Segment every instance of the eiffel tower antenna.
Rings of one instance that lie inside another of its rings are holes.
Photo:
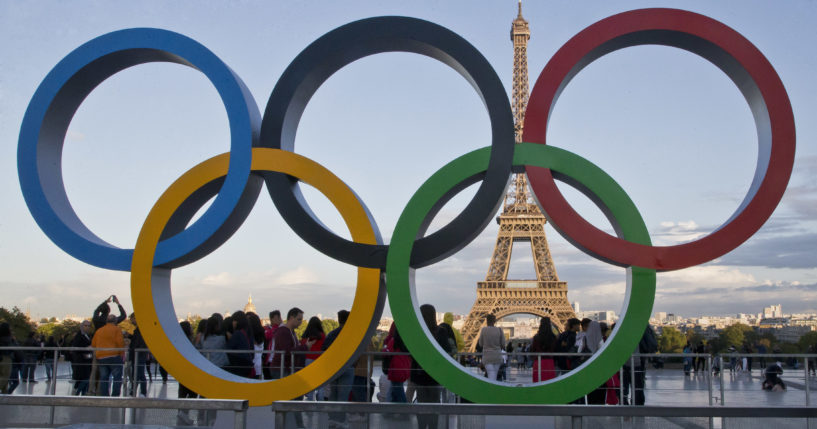
[[[502,213],[496,218],[500,228],[485,281],[477,283],[477,298],[461,331],[467,350],[475,350],[480,329],[485,323],[485,315],[494,314],[498,319],[512,314],[523,313],[550,317],[555,326],[562,328],[567,320],[575,315],[567,299],[567,283],[559,280],[550,252],[544,229],[546,218],[530,195],[525,174],[515,174],[505,196]],[[527,59],[527,43],[530,38],[529,23],[522,17],[522,4],[519,0],[517,17],[512,23],[510,34],[514,49],[514,59],[512,105],[515,127],[515,139],[517,143],[521,142],[529,91]],[[536,279],[518,280],[508,278],[513,242],[530,242],[536,273]]]

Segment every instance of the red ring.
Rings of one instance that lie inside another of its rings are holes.
[[[572,243],[590,254],[617,265],[628,266],[632,265],[664,271],[684,268],[710,261],[731,251],[752,236],[772,214],[785,190],[793,167],[795,148],[795,129],[792,109],[783,84],[770,63],[756,47],[734,30],[715,20],[699,14],[681,10],[656,8],[630,11],[601,20],[583,30],[571,39],[553,56],[537,79],[527,106],[523,141],[546,144],[547,124],[553,107],[561,91],[581,68],[603,55],[624,47],[648,44],[658,44],[678,47],[700,55],[719,67],[734,81],[748,78],[739,87],[752,108],[759,135],[759,159],[755,180],[745,201],[732,218],[714,232],[698,240],[674,246],[647,246],[633,243],[607,234],[586,221],[570,206],[556,186],[550,170],[534,167],[526,167],[531,188],[553,225]]]

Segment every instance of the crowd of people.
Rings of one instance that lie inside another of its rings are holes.
[[[129,388],[128,395],[147,396],[148,378],[153,379],[151,368],[154,364],[166,384],[167,373],[153,358],[140,331],[135,314],[129,316],[134,331],[127,333],[119,326],[128,315],[116,296],[110,296],[96,308],[91,319],[82,321],[73,338],[36,337],[32,332],[21,345],[12,334],[8,323],[0,323],[0,347],[26,346],[32,349],[0,351],[0,393],[11,394],[21,382],[35,383],[34,368],[38,360],[44,364],[49,381],[55,353],[39,351],[35,347],[73,347],[72,351],[62,354],[72,367],[73,393],[77,395],[120,396],[124,378]],[[180,321],[180,329],[189,340],[215,367],[241,377],[268,380],[283,378],[313,363],[335,341],[350,315],[345,309],[337,313],[338,327],[326,333],[319,317],[311,317],[303,330],[299,329],[304,321],[304,311],[294,306],[283,317],[279,310],[271,311],[266,325],[254,312],[237,311],[226,317],[216,313],[198,323],[195,333],[189,321]],[[569,319],[560,333],[549,317],[542,317],[537,333],[530,340],[511,344],[496,323],[496,316],[488,314],[477,341],[477,358],[470,360],[488,379],[502,381],[507,380],[507,369],[514,358],[518,367],[530,369],[532,383],[543,382],[574,370],[600,350],[615,326],[590,320]],[[365,349],[369,352],[384,352],[378,398],[382,402],[448,402],[443,388],[414,360],[393,323],[379,350],[370,342]],[[306,400],[324,400],[370,402],[376,385],[372,380],[373,354],[367,353],[341,370],[332,381],[306,395]],[[627,360],[621,371],[575,403],[598,404],[645,404],[644,389],[646,357]],[[442,350],[456,359],[463,346],[462,335],[452,327],[453,315],[447,312],[442,323],[437,323],[435,307],[425,303],[419,308],[426,327]],[[786,389],[782,379],[782,363],[776,362],[764,370],[763,388],[769,390]],[[652,328],[648,326],[634,352],[640,355],[658,352],[658,344]],[[684,372],[701,371],[706,367],[705,358],[684,358]],[[729,368],[752,370],[752,359],[732,357]],[[703,343],[685,346],[684,353],[705,353],[712,352]],[[436,426],[436,415],[419,416],[420,428]],[[179,398],[197,398],[197,393],[180,383],[178,393]],[[331,413],[330,424],[342,425],[347,417],[345,413]],[[742,352],[749,353],[756,351],[747,345]],[[117,306],[118,315],[111,313],[111,305]],[[760,367],[765,368],[765,361],[761,358]]]

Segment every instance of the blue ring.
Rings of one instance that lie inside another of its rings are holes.
[[[126,271],[130,269],[133,249],[121,249],[102,240],[84,225],[70,204],[63,183],[61,167],[62,150],[67,129],[82,100],[101,82],[120,71],[135,65],[151,62],[174,62],[194,68],[202,72],[216,88],[226,108],[231,136],[229,170],[221,188],[212,204],[198,220],[184,230],[193,213],[180,214],[177,224],[169,227],[158,246],[154,264],[174,267],[201,258],[230,236],[246,216],[261,186],[249,186],[252,148],[256,143],[260,128],[261,117],[256,103],[241,79],[213,53],[201,44],[181,34],[160,29],[138,28],[111,32],[87,42],[70,53],[49,72],[32,97],[22,123],[18,145],[18,173],[24,198],[38,225],[55,244],[77,259],[98,267]]]

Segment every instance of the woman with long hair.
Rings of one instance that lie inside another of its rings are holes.
[[[550,317],[542,317],[537,334],[533,337],[530,349],[530,353],[553,353],[555,350],[557,338],[553,331],[552,323]],[[533,382],[538,382],[548,380],[556,377],[555,364],[553,356],[541,355],[532,355],[533,363]]]
[[[252,331],[246,314],[242,311],[237,311],[231,315],[232,329],[232,334],[229,338],[227,344],[227,349],[235,352],[228,353],[229,366],[225,369],[234,374],[244,377],[251,378],[253,367],[253,354]]]
[[[256,313],[248,312],[246,314],[252,333],[252,344],[255,352],[253,356],[253,365],[252,378],[262,379],[262,365],[263,359],[262,355],[264,348],[264,343],[265,339],[264,330],[259,317]]]
[[[313,316],[309,320],[307,325],[301,337],[300,343],[305,346],[309,340],[315,340],[311,347],[309,347],[309,351],[312,352],[305,355],[305,359],[304,366],[307,366],[316,360],[320,357],[320,351],[323,345],[326,336],[324,332],[321,320],[317,317]],[[323,389],[319,388],[312,391],[307,394],[307,399],[312,400],[320,400],[322,399],[319,394]]]
[[[205,321],[199,322],[205,324],[205,328],[203,338],[200,344],[200,348],[207,359],[216,366],[223,369],[230,363],[225,352],[221,351],[212,351],[226,349],[227,341],[221,330],[221,326],[223,319],[220,314],[215,313]]]

